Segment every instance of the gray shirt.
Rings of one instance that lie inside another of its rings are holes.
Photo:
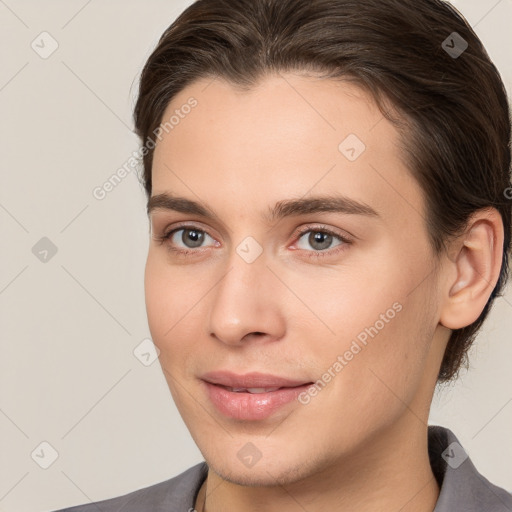
[[[440,487],[440,494],[433,512],[512,512],[512,494],[492,484],[478,472],[451,430],[440,426],[428,426],[428,448],[431,467]],[[208,469],[206,462],[201,462],[175,477],[148,487],[131,492],[122,496],[60,510],[55,512],[126,512],[187,512],[194,507],[196,497],[200,487],[207,475]]]

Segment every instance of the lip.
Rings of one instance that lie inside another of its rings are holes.
[[[239,375],[225,371],[218,371],[205,374],[202,378],[206,394],[210,401],[221,414],[232,419],[252,421],[264,420],[272,415],[279,409],[293,401],[298,406],[298,396],[312,385],[312,381],[295,380],[273,375],[255,372]],[[238,392],[231,391],[223,386],[234,388],[281,388],[276,390],[262,393]]]
[[[291,388],[310,383],[312,381],[300,380],[296,380],[274,375],[257,372],[252,372],[241,375],[228,371],[212,371],[203,375],[201,379],[212,384],[230,387],[249,388],[260,388],[283,387]]]

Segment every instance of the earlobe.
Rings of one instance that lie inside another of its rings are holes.
[[[455,330],[467,326],[476,321],[486,304],[498,280],[502,264],[503,236],[503,225],[501,217],[497,211],[493,208],[479,211],[472,216],[464,233],[454,242],[456,249],[456,255],[450,263],[455,277],[448,285],[448,289],[441,313],[440,322],[443,326]]]

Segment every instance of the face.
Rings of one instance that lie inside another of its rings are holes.
[[[185,88],[167,107],[162,124],[178,110],[180,119],[158,142],[154,153],[151,222],[152,235],[145,273],[146,304],[150,330],[173,398],[198,447],[213,470],[231,481],[252,485],[292,482],[373,450],[379,450],[379,440],[400,429],[405,433],[426,419],[443,348],[439,323],[438,273],[433,270],[434,258],[427,236],[423,195],[403,160],[397,131],[383,116],[367,94],[353,84],[288,74],[267,78],[249,91],[241,92],[222,80],[201,80]],[[197,102],[193,109],[183,108],[192,96]]]

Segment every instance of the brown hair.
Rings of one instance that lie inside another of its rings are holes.
[[[455,378],[463,365],[468,366],[467,353],[496,296],[502,293],[508,274],[508,256],[511,240],[511,202],[509,197],[511,157],[510,147],[511,125],[507,95],[499,74],[479,39],[466,21],[452,6],[440,0],[198,0],[185,10],[163,34],[142,71],[134,115],[136,131],[144,144],[160,125],[166,107],[175,95],[199,78],[220,77],[241,88],[249,88],[272,72],[318,72],[325,78],[353,80],[372,94],[385,116],[397,125],[402,134],[403,149],[412,173],[424,192],[427,209],[427,226],[433,249],[439,255],[446,241],[463,230],[471,214],[480,209],[494,206],[501,215],[505,231],[502,268],[498,282],[478,319],[470,325],[452,332],[440,369],[438,382],[447,382]],[[153,147],[144,154],[142,181],[149,199],[152,188],[151,172],[153,153]],[[387,100],[400,117],[393,117],[384,105]]]

